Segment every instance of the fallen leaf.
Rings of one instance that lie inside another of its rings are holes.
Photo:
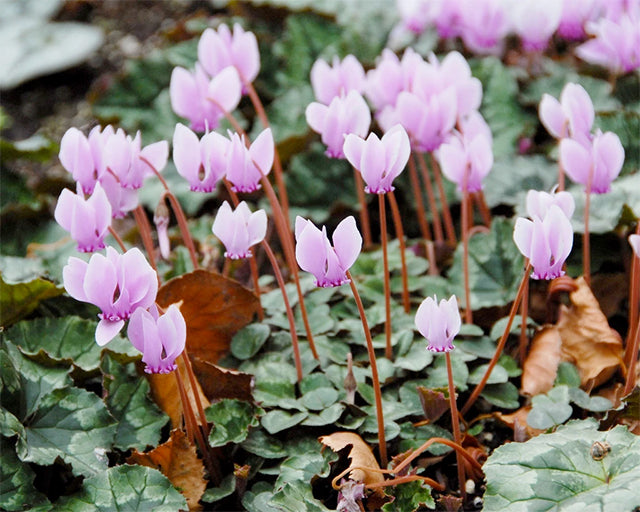
[[[532,407],[530,404],[509,414],[505,414],[498,412],[493,413],[493,416],[506,425],[514,430],[514,440],[518,442],[523,442],[544,432],[544,430],[536,429],[529,426],[526,419]]]
[[[190,511],[202,510],[199,502],[206,488],[206,481],[204,477],[204,464],[197,456],[195,446],[190,443],[182,430],[176,429],[171,432],[171,437],[167,442],[146,453],[142,453],[135,450],[127,460],[128,463],[150,467],[161,471],[185,497]]]
[[[524,395],[534,396],[548,391],[552,388],[557,375],[557,371],[561,356],[561,344],[562,342],[558,328],[552,325],[546,325],[537,331],[531,343],[528,355],[523,364],[523,372],[521,382],[521,393]]]
[[[152,395],[155,401],[162,410],[170,417],[172,428],[180,428],[182,425],[183,408],[177,384],[175,372],[165,374],[148,374],[147,378],[150,384]],[[202,424],[199,417],[196,403],[190,381],[186,376],[186,369],[182,356],[176,360],[180,373],[183,377],[183,383],[193,411],[199,424]],[[196,380],[197,391],[200,397],[203,409],[205,409],[211,404],[203,392],[198,381]]]
[[[580,374],[582,387],[589,390],[606,382],[615,372],[621,364],[623,350],[621,337],[616,331],[609,327],[607,319],[590,289],[582,277],[574,281],[578,288],[569,295],[572,305],[568,308],[562,305],[559,320],[557,325],[562,339],[562,354],[563,360],[573,363],[577,368]]]
[[[488,458],[486,449],[481,445],[475,437],[465,433],[462,442],[462,446],[468,454],[472,456],[481,467]],[[470,478],[477,482],[484,480],[484,475],[483,471],[477,469],[468,462],[466,458],[462,459],[465,469],[465,474]]]
[[[418,395],[426,418],[431,423],[436,422],[445,412],[449,410],[450,405],[448,397],[448,391],[445,395],[445,388],[430,389],[423,386],[417,386]]]
[[[357,434],[349,432],[337,432],[329,435],[320,437],[319,440],[322,444],[332,449],[335,453],[351,445],[348,457],[351,461],[350,467],[359,467],[376,469],[380,469],[379,465],[374,456],[370,448],[361,437]],[[356,481],[365,483],[365,485],[384,481],[384,477],[381,473],[374,471],[369,471],[362,469],[354,469],[349,473],[349,478]]]
[[[222,399],[236,399],[246,401],[253,401],[254,376],[250,374],[234,370],[221,367],[198,358],[193,358],[193,365],[194,371],[203,390],[207,398],[212,401]]]
[[[171,280],[158,290],[157,303],[164,308],[172,304],[181,302],[180,310],[185,319],[187,327],[187,349],[191,358],[214,363],[229,352],[230,342],[235,333],[253,320],[260,307],[259,299],[254,293],[236,281],[205,270],[197,270]]]

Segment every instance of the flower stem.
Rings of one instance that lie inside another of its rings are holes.
[[[408,275],[406,261],[406,249],[404,232],[402,224],[402,220],[397,202],[393,191],[391,191],[387,194],[391,209],[396,235],[399,241],[401,260],[402,283],[403,287],[403,304],[405,313],[410,313],[410,302],[408,286]]]
[[[151,228],[147,217],[142,206],[138,205],[133,211],[134,217],[144,246],[147,253],[150,265],[157,273],[157,265],[156,265],[154,249],[151,233]]]
[[[115,240],[123,252],[123,253],[127,251],[126,247],[120,236],[118,234],[110,225],[108,229],[110,231],[109,232]]]
[[[527,328],[528,306],[529,300],[529,280],[526,280],[524,291],[520,309],[521,320],[521,326],[519,342],[519,356],[520,364],[523,365],[526,358],[527,347],[528,343]],[[528,258],[527,260],[526,259],[528,265]]]
[[[442,243],[444,240],[443,230],[440,216],[436,200],[428,170],[423,154],[418,154],[418,161],[423,178],[431,211],[433,218],[433,228],[436,242]]]
[[[463,252],[463,273],[465,297],[465,323],[472,324],[473,320],[470,291],[469,274],[469,232],[470,228],[469,223],[470,217],[469,213],[470,199],[467,185],[468,173],[466,170],[464,173],[462,189],[462,204],[461,213]]]
[[[628,366],[624,390],[621,396],[627,396],[634,389],[636,382],[636,368],[638,356],[638,352],[640,345],[640,322],[636,322],[635,331],[633,337],[628,341],[632,342],[628,345],[630,358],[630,363]]]
[[[431,231],[428,224],[424,207],[419,179],[413,155],[411,155],[408,161],[409,171],[409,175],[416,205],[419,226],[423,240],[432,240]]]
[[[565,174],[560,159],[558,159],[558,183],[557,192],[564,191],[565,187]]]
[[[475,201],[481,216],[484,224],[488,229],[491,225],[491,213],[486,201],[483,191],[479,189],[479,191],[473,193],[472,196]]]
[[[376,358],[371,335],[366,318],[363,304],[352,277],[348,270],[345,274],[349,280],[350,285],[359,313],[363,327],[366,341],[368,354],[371,367],[376,410],[378,433],[379,447],[381,463],[383,467],[387,467],[387,451],[386,444],[381,391],[378,374]]]
[[[275,256],[268,243],[264,239],[261,244],[267,255],[273,268],[275,276],[282,293],[289,323],[297,375],[298,383],[302,380],[303,376],[298,339],[293,312],[289,302],[284,281]]]
[[[380,230],[383,255],[384,277],[385,311],[385,338],[386,342],[385,349],[385,357],[390,360],[394,359],[391,341],[391,319],[390,282],[388,258],[386,212],[384,194],[378,194],[378,198],[380,221]]]
[[[364,189],[364,183],[360,172],[355,167],[353,167],[355,184],[360,208],[360,218],[365,248],[372,248],[372,238],[370,220],[367,205]]]
[[[430,152],[430,156],[432,167],[440,197],[443,213],[444,224],[448,242],[453,246],[455,246],[457,242],[451,214],[443,184],[442,178],[439,166],[433,152]]]
[[[462,446],[462,438],[460,429],[456,399],[456,394],[451,363],[450,352],[445,352],[448,381],[448,386],[452,424],[455,442]],[[456,451],[457,472],[459,481],[460,493],[464,501],[466,499],[465,482],[465,474],[462,457],[458,451]]]
[[[209,437],[210,430],[209,427],[204,410],[200,396],[198,384],[193,369],[191,362],[188,356],[186,347],[181,354],[189,380],[191,388],[200,419],[200,423],[204,431],[205,437]]]
[[[145,158],[141,156],[140,159],[149,166],[153,173],[157,176],[164,188],[166,197],[168,198],[177,220],[181,235],[186,246],[187,246],[194,269],[198,269],[199,267],[194,244],[188,228],[186,217],[182,208],[179,202],[175,196],[171,191],[166,181],[159,171]]]
[[[635,328],[640,322],[640,256],[637,256],[632,250],[632,258],[630,274],[631,280],[629,295],[629,311],[628,334],[625,345],[624,362],[626,368],[630,367],[633,358],[637,358],[637,346],[635,350],[632,350],[633,340],[632,336]],[[640,222],[637,222],[636,234],[640,235]]]
[[[591,174],[588,181],[585,199],[584,225],[583,242],[583,273],[586,284],[590,287],[591,283],[590,256],[590,244],[589,221],[589,216],[591,193]]]
[[[529,263],[526,267],[522,280],[518,289],[516,297],[512,305],[506,326],[501,338],[497,346],[493,356],[481,380],[476,386],[461,411],[462,415],[466,414],[478,397],[482,391],[503,350],[520,303],[522,298],[533,266]]]
[[[283,176],[283,170],[278,150],[276,145],[274,149],[274,172],[279,194],[286,225],[291,232],[289,218],[289,202],[286,187]],[[243,79],[243,85],[245,86],[255,110],[265,129],[271,127],[263,105],[252,83]]]
[[[406,467],[431,445],[436,443],[443,444],[452,448],[469,462],[472,467],[482,473],[482,467],[475,458],[468,453],[460,444],[445,438],[437,437],[432,437],[421,446],[415,450],[410,455],[394,468],[394,472],[397,473],[401,472]]]

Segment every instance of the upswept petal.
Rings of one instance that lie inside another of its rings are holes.
[[[230,51],[233,63],[237,69],[243,81],[252,82],[258,74],[260,66],[260,58],[257,40],[255,34],[249,31],[245,31],[237,22],[233,28],[233,35],[231,42]]]
[[[150,163],[156,171],[161,172],[167,164],[169,152],[169,147],[168,142],[163,140],[148,145],[143,148],[140,153],[141,160],[143,158]],[[142,164],[145,169],[147,175],[154,175],[153,171],[148,164],[143,161]]]
[[[217,107],[221,108],[228,113],[230,113],[235,110],[239,103],[242,95],[242,87],[238,73],[235,67],[229,65],[210,80],[208,88],[207,99],[211,99]]]
[[[385,161],[386,159],[385,148],[381,142],[375,134],[371,133],[365,142],[364,148],[362,152],[361,159],[360,170],[362,177],[366,184],[366,191],[370,193],[384,193],[388,191],[383,189],[382,181],[386,171]]]
[[[565,115],[565,113],[559,101],[549,94],[545,93],[543,95],[539,105],[539,117],[543,125],[546,129],[554,138],[558,139],[566,137],[568,134],[568,121]]]
[[[258,171],[265,176],[269,174],[273,165],[274,159],[275,145],[271,129],[267,128],[261,132],[251,145],[249,149],[249,152],[251,159],[258,168]]]
[[[334,231],[332,239],[334,248],[344,272],[346,272],[355,262],[362,248],[362,238],[357,228],[356,222],[354,216],[348,216],[340,222]]]
[[[87,262],[75,257],[70,257],[67,264],[63,269],[63,280],[64,288],[70,296],[77,300],[85,302],[90,302],[84,289],[84,282],[88,266]]]
[[[566,138],[561,140],[560,145],[560,163],[568,176],[575,182],[586,185],[593,165],[592,157],[589,150],[575,140]]]
[[[573,83],[568,83],[563,89],[560,99],[560,102],[568,120],[570,132],[572,136],[581,135],[588,135],[592,128],[595,115],[593,103],[589,95],[581,85]]]
[[[228,26],[222,25],[218,28],[218,32],[211,28],[205,29],[200,38],[197,49],[198,61],[210,76],[214,76],[223,68],[233,64],[223,39],[225,31],[230,41],[230,36]]]
[[[120,269],[120,284],[122,288],[126,288],[129,294],[129,300],[133,307],[141,307],[148,308],[154,303],[157,293],[158,284],[156,274],[141,251],[137,248],[133,248],[122,254],[119,261]]]
[[[184,125],[179,122],[175,127],[173,139],[173,160],[176,166],[178,173],[182,176],[192,185],[201,183],[198,176],[201,163],[201,159],[200,142],[196,134]]]
[[[232,230],[233,229],[232,222],[232,215],[233,213],[231,207],[227,201],[224,201],[218,210],[212,226],[212,232],[226,247],[228,243],[230,243],[233,235]]]
[[[344,133],[354,133],[362,137],[363,137],[368,133],[371,122],[371,113],[369,108],[361,94],[353,89],[348,94],[345,100],[346,101],[348,125],[349,127]],[[341,145],[343,139],[340,139],[340,147]]]
[[[117,271],[113,263],[101,254],[94,254],[90,259],[84,281],[84,288],[86,296],[90,302],[96,305],[104,312],[109,312],[113,309],[114,301],[114,294],[118,286],[118,280]],[[123,290],[119,290],[121,296]]]
[[[328,106],[318,102],[314,102],[309,104],[305,110],[305,117],[308,125],[317,133],[323,133],[325,122],[326,117],[328,113]]]
[[[331,83],[332,79],[332,75],[331,68],[327,62],[323,59],[317,59],[312,66],[310,73],[310,79],[314,95],[318,102],[326,105],[329,104],[335,95],[335,85]]]
[[[532,232],[530,244],[530,254],[528,256],[533,267],[533,272],[532,277],[536,279],[547,279],[548,271],[551,264],[552,254],[548,236],[548,232],[543,221],[537,219],[532,222]]]
[[[306,225],[303,228],[300,222],[296,219],[296,260],[301,268],[317,277],[324,275],[326,267],[327,258],[325,240],[321,231],[310,221],[306,221]]]
[[[247,228],[248,232],[249,246],[253,246],[265,239],[267,227],[267,217],[266,213],[262,208],[252,214],[248,220]]]
[[[411,151],[411,147],[409,137],[406,131],[400,124],[394,126],[384,134],[381,140],[386,149],[386,160],[387,172],[389,183],[401,173],[407,164]]]
[[[54,217],[57,223],[67,231],[71,231],[71,227],[74,219],[74,204],[77,196],[70,190],[65,188],[62,191],[58,199],[54,213]]]
[[[516,221],[513,236],[516,246],[525,257],[530,258],[532,250],[533,230],[533,221],[520,217]]]
[[[360,170],[362,163],[362,155],[363,149],[366,143],[362,138],[354,134],[346,134],[344,139],[343,152],[346,158],[355,169]]]
[[[188,119],[192,119],[196,117],[200,104],[200,96],[195,78],[189,71],[181,67],[175,67],[172,72],[170,82],[170,98],[173,111],[179,116]]]
[[[457,184],[459,189],[461,189],[466,168],[468,164],[466,152],[461,142],[457,137],[452,137],[449,142],[441,145],[438,150],[438,158],[442,172],[447,179]]]
[[[592,191],[596,193],[605,193],[609,191],[611,182],[618,176],[621,171],[625,156],[624,149],[618,136],[612,132],[606,132],[596,136],[593,141],[594,177],[593,175]]]
[[[94,172],[95,167],[91,148],[88,140],[82,132],[76,128],[71,128],[66,131],[61,140],[60,145],[59,158],[61,163],[66,170],[71,173],[74,179],[79,182],[86,193],[91,193],[98,177],[96,172]]]

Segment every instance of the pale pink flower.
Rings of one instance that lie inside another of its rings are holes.
[[[552,136],[558,139],[570,137],[581,142],[587,142],[591,137],[590,132],[593,125],[595,114],[593,104],[589,95],[581,85],[573,83],[567,83],[561,92],[560,101],[545,93],[542,98],[539,105],[539,116],[542,123]]]
[[[84,193],[91,194],[100,176],[93,159],[92,150],[88,139],[81,131],[73,127],[67,130],[63,136],[60,143],[59,159],[64,168],[71,173],[75,181],[79,183]]]
[[[70,232],[71,236],[77,243],[77,249],[81,252],[91,252],[105,248],[104,238],[111,224],[111,206],[101,185],[97,183],[91,196],[86,200],[80,190],[76,195],[68,189],[64,189],[58,199],[54,215],[56,222],[66,230]]]
[[[186,324],[182,314],[176,304],[171,304],[163,315],[158,315],[157,307],[153,305],[148,312],[143,308],[136,309],[132,314],[129,323],[127,332],[129,339],[134,347],[143,354],[142,360],[145,364],[145,372],[151,374],[161,373],[159,374],[169,373],[177,369],[175,359],[184,351],[186,340]]]
[[[543,219],[552,205],[559,207],[568,218],[571,218],[575,209],[575,204],[572,194],[566,191],[562,191],[550,193],[543,191],[529,190],[526,199],[526,207],[529,217],[533,219],[538,218]]]
[[[559,25],[557,31],[558,35],[567,40],[572,41],[580,40],[586,38],[585,26],[588,21],[594,20],[598,13],[598,0],[562,0],[562,13]]]
[[[113,247],[107,247],[105,256],[99,253],[94,253],[88,263],[72,256],[63,270],[63,280],[66,291],[77,300],[94,304],[102,310],[95,335],[96,342],[102,347],[118,334],[125,322],[137,308],[147,309],[154,304],[158,287],[157,275],[138,248],[133,248],[120,255]]]
[[[267,128],[261,132],[247,150],[243,138],[236,133],[232,133],[226,158],[226,177],[232,185],[232,189],[237,192],[252,192],[261,188],[260,180],[270,173],[274,160],[275,145],[271,129]]]
[[[137,207],[139,203],[137,190],[122,187],[116,177],[107,171],[101,176],[100,183],[104,190],[111,205],[112,214],[112,218],[123,218],[131,211]]]
[[[346,273],[355,262],[361,250],[362,244],[362,238],[357,228],[354,216],[349,216],[339,223],[333,234],[333,247],[330,243],[324,225],[321,231],[310,221],[297,216],[295,225],[296,249],[296,260],[302,269],[314,275],[317,287],[335,287],[349,282]]]
[[[328,106],[318,102],[314,102],[308,105],[305,112],[307,122],[312,129],[321,135],[322,142],[327,146],[326,155],[333,158],[344,158],[343,150],[344,136],[351,133],[364,137],[368,132],[371,121],[371,114],[369,108],[364,99],[358,92],[352,90],[344,97],[334,97]]]
[[[317,59],[311,69],[310,76],[312,86],[316,100],[322,104],[329,105],[334,97],[341,96],[345,96],[352,90],[362,93],[365,81],[365,74],[361,63],[352,55],[348,55],[341,61],[337,56],[333,59],[331,67],[324,59]]]
[[[422,302],[417,311],[415,317],[415,325],[419,332],[425,337],[428,342],[427,349],[434,352],[448,352],[455,348],[452,342],[455,337],[459,332],[461,327],[461,321],[456,296],[452,295],[449,300],[442,299],[438,305],[436,297],[428,297]]]
[[[521,39],[524,50],[531,52],[541,52],[547,47],[549,40],[559,25],[562,13],[562,1],[554,0],[523,0],[515,3],[510,10],[512,18],[513,26],[515,32]]]
[[[460,33],[466,47],[475,53],[497,55],[502,54],[504,39],[511,29],[505,0],[461,0],[459,12],[462,27]]]
[[[244,200],[240,202],[234,211],[232,210],[228,202],[224,201],[218,211],[212,227],[212,232],[224,245],[226,249],[224,256],[231,259],[244,259],[252,256],[250,248],[263,241],[266,234],[267,224],[266,212],[262,209],[252,213]]]
[[[411,152],[409,137],[403,127],[397,124],[380,139],[374,133],[370,133],[366,140],[354,134],[346,135],[343,149],[346,157],[353,167],[360,172],[366,185],[364,190],[369,193],[382,194],[395,190],[391,182],[402,172],[407,163]]]
[[[582,184],[592,192],[598,194],[607,193],[613,180],[620,174],[625,156],[625,152],[618,136],[611,132],[598,132],[586,145],[571,139],[563,139],[560,144],[560,162],[567,175],[575,182]]]
[[[457,51],[453,51],[448,53],[439,64],[435,56],[429,59],[431,63],[438,68],[439,78],[443,90],[452,85],[456,92],[457,114],[459,121],[479,109],[482,99],[482,84],[479,79],[473,77],[467,60]]]

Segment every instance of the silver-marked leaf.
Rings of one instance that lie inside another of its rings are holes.
[[[51,505],[44,495],[39,492],[33,485],[35,474],[29,465],[19,460],[13,448],[4,444],[3,448],[0,452],[0,509],[8,511],[19,511],[26,510],[26,506],[30,511],[41,510],[49,510]]]
[[[546,394],[535,395],[532,400],[533,406],[527,417],[527,424],[531,427],[543,430],[563,423],[571,416],[573,410],[569,403],[569,388],[566,386],[556,386]]]

